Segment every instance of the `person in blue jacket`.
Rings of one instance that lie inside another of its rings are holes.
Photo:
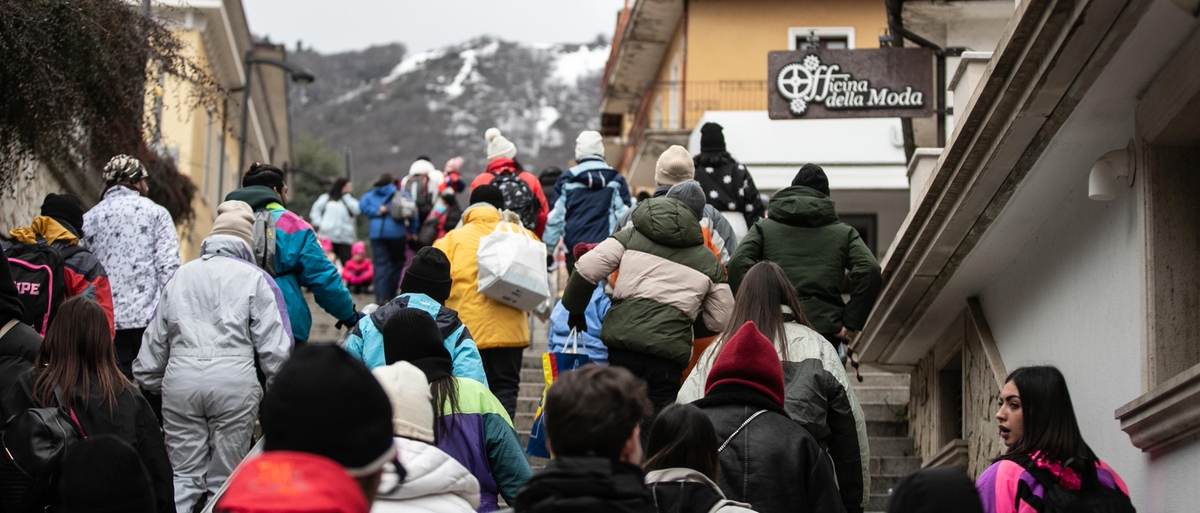
[[[370,242],[375,270],[374,278],[376,299],[376,304],[383,304],[395,296],[401,274],[407,260],[407,241],[417,234],[420,225],[415,212],[412,220],[398,221],[391,217],[389,210],[394,194],[405,194],[396,187],[394,178],[388,173],[382,173],[372,189],[365,193],[359,201],[359,208],[362,214],[369,218],[368,238]]]
[[[327,258],[312,227],[300,217],[286,209],[288,197],[283,171],[273,166],[254,163],[243,177],[242,188],[231,192],[226,196],[225,201],[242,201],[250,205],[255,212],[270,211],[275,223],[276,248],[275,255],[275,281],[282,293],[290,320],[293,338],[297,346],[307,344],[313,320],[301,287],[311,291],[318,305],[340,322],[338,327],[354,325],[360,317],[335,265]]]
[[[549,253],[553,253],[561,238],[568,249],[580,243],[599,243],[617,230],[619,220],[631,204],[629,189],[622,175],[606,163],[603,157],[604,149],[601,136],[597,131],[584,131],[577,137],[575,154],[577,165],[562,173],[554,187],[557,197],[543,233],[543,240]],[[575,259],[568,250],[566,261],[568,273],[573,272]]]
[[[608,349],[599,338],[603,321],[611,305],[611,300],[606,293],[605,288],[608,283],[607,278],[598,283],[584,312],[587,319],[588,330],[582,334],[582,339],[579,343],[585,346],[590,362],[602,366],[608,366]],[[570,314],[560,300],[556,304],[550,316],[550,332],[548,342],[548,350],[552,352],[564,352],[570,349],[567,342],[571,331],[568,321]],[[587,244],[581,243],[572,248],[573,257],[577,260],[597,245],[596,243]]]
[[[424,312],[434,319],[440,332],[446,349],[451,354],[453,366],[452,373],[455,377],[472,379],[488,386],[486,376],[478,349],[467,327],[460,321],[457,312],[444,306],[451,289],[450,261],[441,250],[431,247],[424,247],[416,253],[406,271],[401,286],[401,294],[362,319],[352,330],[345,344],[344,349],[371,369],[387,365],[382,328],[392,316],[405,309],[416,309]]]

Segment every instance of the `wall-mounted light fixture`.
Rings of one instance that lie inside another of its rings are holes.
[[[1089,199],[1100,201],[1109,201],[1114,199],[1116,195],[1115,183],[1120,177],[1125,179],[1119,182],[1131,187],[1134,181],[1136,163],[1135,152],[1133,141],[1130,141],[1126,148],[1110,151],[1099,158],[1094,165],[1089,176]]]

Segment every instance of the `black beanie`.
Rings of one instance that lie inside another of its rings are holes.
[[[433,317],[425,311],[413,308],[401,308],[391,315],[380,329],[383,339],[385,362],[389,365],[399,361],[407,361],[426,373],[427,381],[431,382],[452,374],[452,357],[445,347],[442,335]]]
[[[73,230],[82,235],[84,209],[79,198],[71,194],[61,194],[49,193],[44,199],[41,209],[41,215],[53,218],[61,223],[65,222],[71,225],[67,230]]]
[[[505,209],[505,203],[503,193],[498,187],[490,184],[477,186],[471,193],[470,198],[470,204],[473,205],[479,203],[488,203],[498,209]]]
[[[440,303],[445,303],[449,296],[452,282],[450,272],[450,263],[446,255],[439,249],[429,246],[418,250],[409,264],[400,283],[401,293],[422,293]]]
[[[62,462],[59,490],[65,511],[72,513],[152,513],[156,511],[156,496],[146,469],[134,448],[114,435],[104,434],[89,437],[79,441],[68,448]],[[172,503],[174,498],[161,498]]]
[[[701,152],[722,152],[726,151],[726,146],[723,134],[723,127],[716,123],[709,122],[704,124],[701,129]]]
[[[801,167],[801,168],[792,181],[792,186],[806,186],[814,189],[820,192],[826,196],[830,195],[829,183],[826,175],[822,168],[816,164],[808,163]]]
[[[382,387],[366,367],[339,347],[331,345],[305,345],[297,348],[273,380],[262,402],[260,418],[266,451],[285,450],[314,454],[331,459],[342,465],[353,477],[370,476],[395,455],[392,433],[392,410],[391,403]]]
[[[7,323],[11,319],[23,320],[24,316],[23,304],[20,300],[17,292],[14,280],[11,273],[11,269],[7,258],[0,258],[0,326]]]

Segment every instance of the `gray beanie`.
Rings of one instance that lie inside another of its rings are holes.
[[[704,192],[699,183],[695,180],[686,180],[671,187],[665,197],[672,198],[682,201],[693,211],[698,220],[702,219],[706,203]]]

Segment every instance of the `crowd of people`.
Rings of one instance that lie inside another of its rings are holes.
[[[577,137],[574,166],[536,176],[521,168],[515,145],[494,128],[485,133],[488,162],[467,189],[459,157],[438,170],[427,156],[417,159],[401,181],[386,173],[358,200],[346,180],[338,180],[311,207],[312,226],[290,210],[284,171],[255,162],[220,206],[197,259],[182,264],[171,215],[147,198],[147,171],[134,157],[116,156],[103,170],[108,190],[90,211],[74,196],[50,193],[31,225],[11,231],[0,266],[0,414],[6,457],[0,457],[0,513],[35,511],[223,512],[227,513],[412,511],[621,512],[863,512],[871,498],[870,454],[864,417],[845,369],[846,344],[864,324],[881,286],[880,265],[853,228],[839,221],[824,170],[809,163],[765,205],[749,173],[726,150],[720,125],[703,126],[700,155],[673,145],[657,159],[654,192],[635,202],[623,177],[605,161],[601,134],[587,130]],[[928,468],[905,478],[890,493],[888,512],[1030,513],[1087,502],[1132,512],[1124,482],[1082,439],[1064,376],[1054,367],[1022,367],[1007,376],[996,417],[1006,451],[973,483],[961,470]],[[514,427],[524,354],[531,340],[529,313],[480,290],[478,254],[484,239],[501,231],[545,247],[548,267],[563,250],[570,277],[550,316],[550,352],[585,351],[590,364],[559,373],[544,393],[540,416],[551,461],[535,472]],[[307,295],[348,331],[340,345],[308,343],[312,321]],[[369,218],[370,260],[352,225],[359,214]],[[359,310],[350,294],[373,288],[378,308]]]

